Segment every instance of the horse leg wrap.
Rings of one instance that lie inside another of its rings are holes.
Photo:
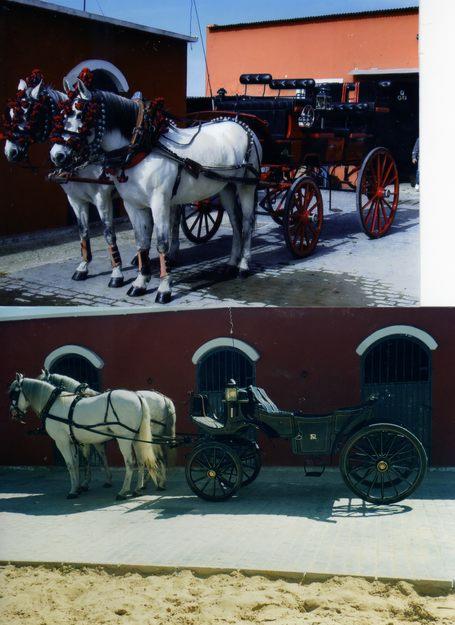
[[[108,285],[111,288],[118,288],[124,285],[124,278],[121,269],[121,259],[119,251],[116,243],[111,244],[113,245],[109,245],[109,251],[111,259],[111,263],[113,271]]]
[[[87,262],[91,262],[92,258],[90,239],[82,239],[81,242],[81,255],[84,261]]]
[[[120,253],[116,244],[114,243],[113,245],[109,245],[109,252],[111,259],[111,263],[113,268],[117,267],[121,265],[121,258]]]
[[[137,255],[138,259],[138,268],[140,273],[145,276],[151,276],[151,265],[149,255],[149,249],[144,250],[139,250]]]
[[[81,239],[81,251],[82,261],[72,276],[72,280],[78,281],[82,281],[87,279],[88,275],[88,271],[87,267],[88,263],[92,260],[91,248],[89,239]]]

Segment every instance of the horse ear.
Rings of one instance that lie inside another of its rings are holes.
[[[41,89],[42,88],[43,80],[41,80],[36,87],[33,88],[30,95],[31,95],[31,98],[35,100],[38,100]]]
[[[78,90],[79,92],[83,100],[91,100],[92,98],[92,93],[84,83],[84,82],[79,79],[77,80]]]
[[[21,383],[24,377],[23,374],[17,372],[16,375],[16,381],[19,383]]]
[[[18,85],[17,90],[20,91],[24,90],[24,92],[27,88],[27,85],[25,81],[26,80],[20,79]]]
[[[63,80],[63,87],[66,94],[67,95],[69,95],[70,94],[72,90],[70,85],[67,79],[65,77]]]

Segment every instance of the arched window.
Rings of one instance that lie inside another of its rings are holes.
[[[77,345],[66,345],[55,350],[46,357],[45,364],[46,368],[52,373],[57,373],[71,377],[81,382],[87,383],[89,387],[100,392],[102,386],[101,381],[101,371],[104,365],[103,360],[92,351],[84,347]]]
[[[429,453],[431,441],[431,352],[428,346],[419,339],[408,334],[387,335],[369,345],[362,354],[362,395],[364,399],[373,395],[379,397],[375,409],[377,419],[402,425],[417,435]]]
[[[222,409],[221,401],[226,384],[230,379],[234,379],[240,387],[256,383],[256,370],[255,363],[260,355],[250,346],[242,341],[234,340],[230,338],[219,338],[205,344],[196,351],[193,357],[193,361],[197,366],[197,391],[208,395],[212,407],[221,415]]]

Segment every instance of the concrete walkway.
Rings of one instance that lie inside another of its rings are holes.
[[[186,484],[182,468],[174,470],[166,494],[151,493],[122,503],[115,502],[115,491],[101,488],[102,476],[95,472],[92,490],[77,500],[65,500],[68,481],[65,471],[60,469],[2,470],[0,474],[0,560],[114,563],[170,566],[236,568],[426,579],[454,580],[455,574],[455,471],[431,471],[412,498],[391,506],[376,507],[351,497],[337,470],[329,470],[319,479],[306,478],[300,468],[265,468],[255,483],[244,489],[237,497],[222,503],[204,502],[193,495]],[[123,475],[119,470],[115,475],[115,488],[119,488]]]

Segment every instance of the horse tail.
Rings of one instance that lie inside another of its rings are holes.
[[[176,435],[176,413],[175,406],[173,402],[170,398],[166,397],[165,400],[167,410],[166,435],[171,438],[175,439]],[[175,466],[176,462],[176,448],[172,447],[167,447],[167,462],[168,466]]]
[[[134,443],[135,450],[139,464],[141,464],[146,467],[155,485],[160,484],[160,468],[158,460],[155,453],[155,447],[152,443],[151,420],[151,416],[149,408],[145,399],[137,392],[137,395],[141,404],[142,416],[140,427],[138,434],[138,441]]]

